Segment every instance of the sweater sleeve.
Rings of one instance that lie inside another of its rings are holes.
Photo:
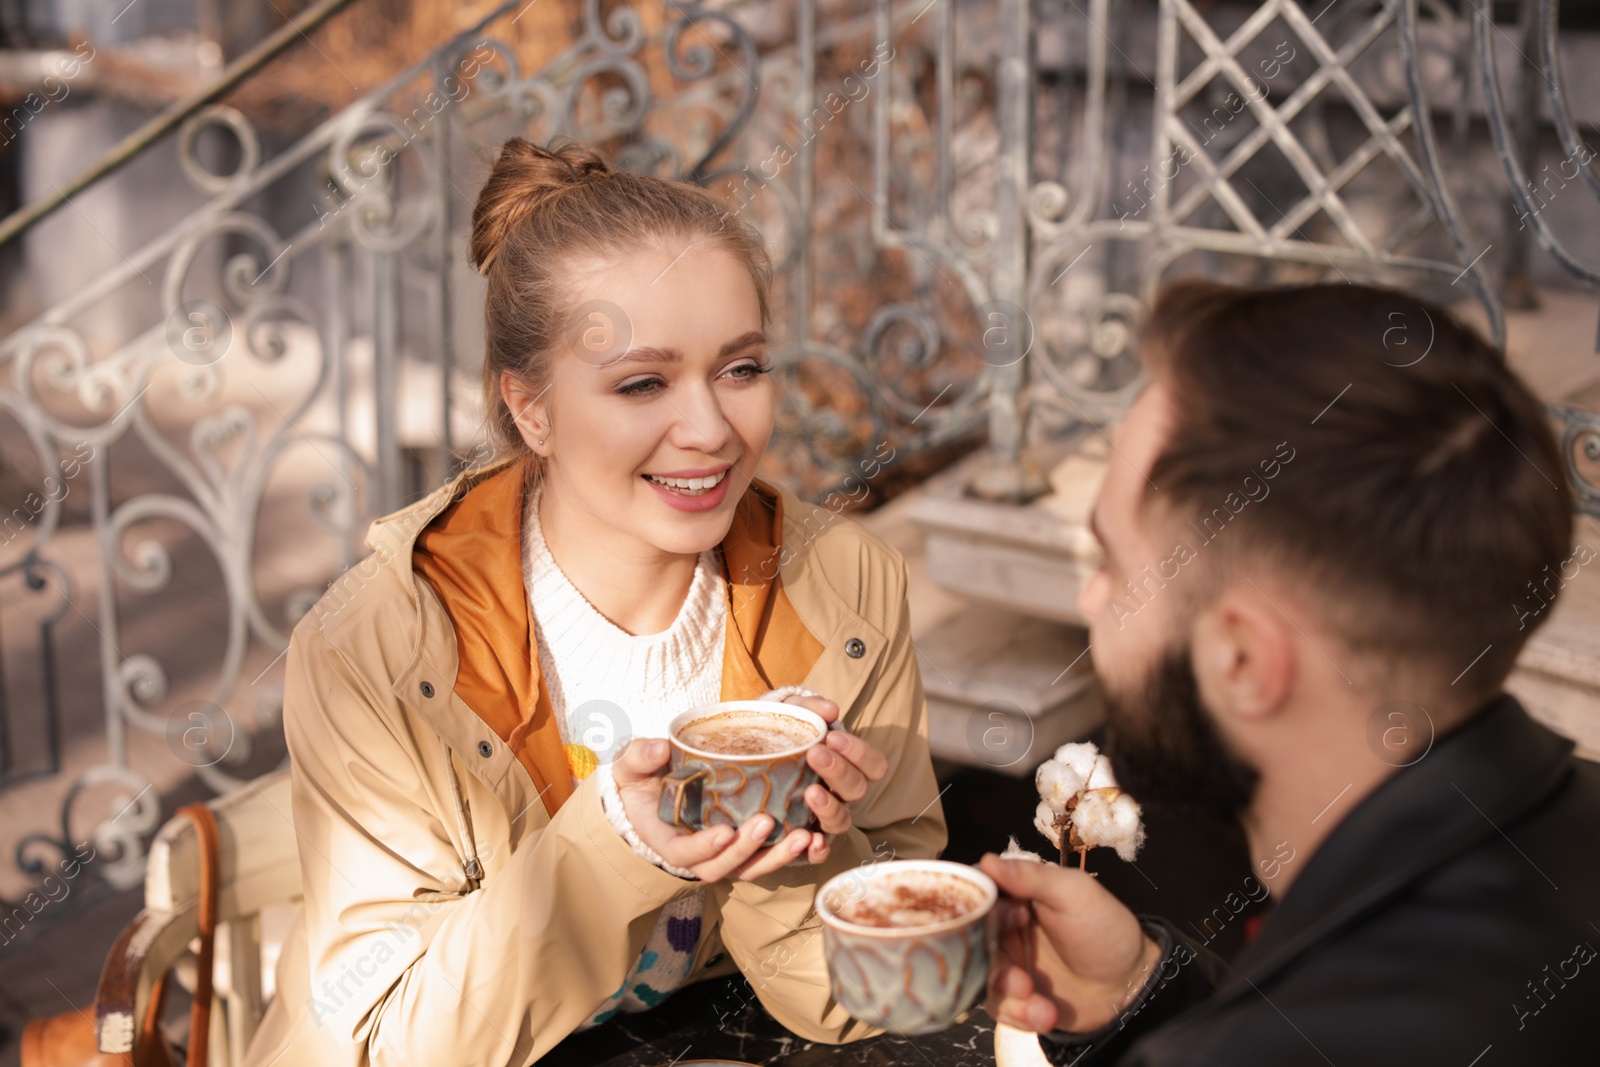
[[[671,864],[639,837],[631,822],[623,805],[615,782],[611,763],[604,763],[595,772],[603,809],[611,825],[632,848],[639,857],[682,879],[694,879],[695,875],[691,871]]]

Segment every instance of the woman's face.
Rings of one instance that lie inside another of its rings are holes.
[[[571,264],[572,310],[566,341],[551,355],[549,387],[541,397],[510,375],[502,384],[528,446],[547,458],[544,491],[571,528],[589,527],[595,521],[665,552],[690,555],[721,542],[773,431],[774,405],[755,284],[740,259],[708,238],[672,238],[613,260],[586,260]]]

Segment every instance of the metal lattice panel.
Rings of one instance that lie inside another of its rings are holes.
[[[796,0],[792,44],[759,46],[746,23],[764,13],[679,3],[608,6],[586,0],[572,44],[537,70],[525,70],[510,37],[522,3],[512,3],[275,152],[241,112],[216,105],[193,114],[175,141],[195,209],[0,343],[0,406],[46,470],[77,456],[71,491],[88,498],[93,587],[74,590],[61,560],[62,502],[50,494],[0,558],[0,574],[36,596],[47,728],[55,729],[50,634],[69,614],[93,627],[106,756],[62,786],[60,831],[30,833],[18,848],[24,871],[92,825],[100,876],[123,886],[141,878],[144,839],[162,819],[155,778],[131,756],[141,739],[165,739],[173,766],[222,791],[252,768],[251,738],[273,739],[281,715],[280,658],[294,621],[357,555],[366,520],[405,501],[419,481],[468,462],[478,280],[460,264],[470,198],[487,169],[481,152],[514,133],[543,141],[562,134],[606,145],[624,167],[705,183],[768,235],[776,266],[781,411],[772,456],[799,489],[826,502],[850,498],[890,464],[987,429],[990,464],[974,489],[994,499],[1024,499],[1044,486],[1023,460],[1031,412],[1093,422],[1117,416],[1141,384],[1128,342],[1145,302],[1164,279],[1185,270],[1256,271],[1252,277],[1375,277],[1457,287],[1481,303],[1498,340],[1504,325],[1477,238],[1465,228],[1430,116],[1479,77],[1513,202],[1532,218],[1539,241],[1582,282],[1600,287],[1600,271],[1564,247],[1526,193],[1488,44],[1495,29],[1481,6],[1469,24],[1444,2],[1263,2],[1229,27],[1189,0],[1145,4],[1068,0],[871,0],[853,23],[820,18],[815,0]],[[132,605],[189,603],[173,572],[192,555],[215,565],[209,622],[177,621],[210,644],[204,680],[175,682],[160,650],[124,649]],[[1560,84],[1554,0],[1540,0],[1542,65],[1559,135],[1571,154],[1581,145]],[[320,572],[285,578],[260,573],[262,529],[291,523]],[[1570,456],[1600,457],[1600,419],[1560,408]],[[98,310],[134,292],[141,317],[108,343],[89,329]],[[311,173],[320,181],[318,202],[288,223],[267,207]],[[134,449],[161,479],[124,487],[112,459]],[[234,170],[216,172],[203,145],[221,131],[238,146]],[[1600,515],[1600,491],[1574,472],[1584,510]],[[1059,71],[1042,79],[1040,49],[1060,41]],[[1154,64],[1148,74],[1128,55],[1138,34]],[[1391,210],[1373,225],[1373,185]]]

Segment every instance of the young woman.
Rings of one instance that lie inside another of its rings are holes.
[[[769,267],[758,237],[703,189],[617,170],[579,145],[548,151],[516,138],[505,145],[475,208],[471,256],[487,277],[485,393],[503,457],[373,526],[373,556],[346,574],[293,633],[284,706],[305,902],[278,966],[278,992],[251,1047],[252,1064],[529,1064],[572,1031],[657,1004],[682,984],[740,969],[773,1017],[806,1039],[843,1042],[873,1032],[832,1003],[812,899],[822,880],[865,861],[936,856],[946,837],[927,745],[923,692],[908,632],[905,564],[894,551],[850,521],[825,514],[754,477],[775,418],[764,338]],[[657,818],[668,719],[701,703],[763,697],[801,702],[838,726],[808,758],[822,780],[805,795],[818,825],[763,848],[770,821],[689,833]],[[608,745],[626,734],[635,739],[612,761]]]

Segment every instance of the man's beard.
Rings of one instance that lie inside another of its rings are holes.
[[[1143,678],[1142,691],[1117,693],[1109,686],[1103,687],[1107,713],[1106,745],[1119,786],[1140,801],[1197,810],[1220,821],[1236,823],[1253,799],[1260,773],[1232,753],[1202,703],[1192,665],[1191,651],[1187,643],[1168,648],[1159,663]]]

